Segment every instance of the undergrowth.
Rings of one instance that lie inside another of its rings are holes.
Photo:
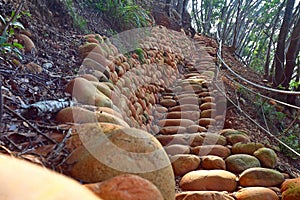
[[[77,13],[73,4],[73,0],[65,0],[65,4],[68,10],[71,17],[72,17],[73,21],[74,28],[78,28],[79,29],[85,33],[89,32],[88,31],[87,23],[88,21],[82,16]]]
[[[19,10],[13,11],[12,10],[11,16],[7,17],[0,14],[0,58],[4,60],[12,60],[15,58],[19,60],[22,60],[22,54],[20,50],[24,48],[20,43],[14,40],[14,37],[17,32],[25,29],[22,23],[21,24],[18,20],[24,15],[30,16],[30,13],[20,11],[21,7]]]
[[[145,27],[150,25],[150,21],[149,12],[144,9],[138,5],[132,0],[89,0],[84,2],[84,6],[87,7],[94,8],[96,12],[100,12],[103,18],[113,27],[118,31],[123,31],[135,28]]]
[[[272,134],[273,134],[279,139],[291,148],[300,154],[300,111],[297,113],[289,113],[285,112],[285,108],[283,106],[279,105],[275,102],[271,101],[264,101],[261,97],[257,97],[254,103],[258,111],[258,115],[261,119],[261,120],[266,122]],[[297,156],[283,145],[279,144],[280,150],[286,155],[294,159],[298,158]]]

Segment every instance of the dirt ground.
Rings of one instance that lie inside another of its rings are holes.
[[[82,41],[83,32],[74,28],[70,22],[71,18],[64,8],[57,9],[57,5],[53,4],[53,8],[38,7],[31,3],[23,8],[30,11],[31,17],[26,16],[21,19],[21,22],[32,35],[32,39],[36,47],[36,52],[32,54],[26,54],[21,64],[17,65],[8,60],[4,60],[0,59],[0,71],[2,84],[3,108],[3,112],[2,121],[0,129],[1,134],[0,139],[0,152],[13,154],[41,164],[49,168],[59,171],[59,165],[66,157],[69,153],[62,150],[57,154],[50,153],[56,148],[53,143],[61,141],[65,137],[70,126],[66,125],[59,126],[55,120],[55,113],[50,112],[45,115],[37,116],[37,112],[24,109],[24,105],[29,105],[39,101],[64,99],[62,101],[66,102],[70,99],[69,95],[64,92],[64,88],[68,81],[76,76],[82,61],[78,56],[77,50]],[[226,128],[234,128],[246,131],[250,134],[252,141],[262,142],[276,151],[279,156],[279,164],[278,168],[282,171],[287,171],[293,176],[300,176],[300,164],[297,160],[293,159],[278,151],[278,143],[271,137],[256,126],[241,113],[232,105],[228,103],[228,110],[226,120]],[[263,77],[236,60],[229,48],[224,48],[224,53],[225,61],[229,63],[237,73],[242,74],[246,78],[256,83],[263,84]],[[79,10],[79,12],[89,20],[89,31],[109,35],[109,30],[114,29],[109,24],[102,20],[100,15],[87,10]],[[240,101],[243,110],[247,111],[249,115],[259,121],[256,108],[247,97],[243,96],[243,100]],[[236,89],[230,80],[225,85],[228,96],[236,103]],[[1,0],[1,12],[5,11],[8,15],[16,5],[13,1],[7,1]],[[215,56],[217,44],[210,38],[203,37],[203,40],[207,46],[211,47],[211,54]],[[32,62],[41,67],[42,73],[34,73],[25,66]],[[224,68],[221,72],[235,80],[237,79]]]

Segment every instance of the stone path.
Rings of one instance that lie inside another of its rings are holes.
[[[272,149],[264,148],[262,144],[252,143],[246,133],[236,130],[229,129],[223,130],[218,130],[217,122],[221,123],[224,118],[223,111],[226,109],[223,104],[224,100],[218,93],[211,84],[212,77],[206,77],[202,74],[211,74],[215,71],[213,58],[200,45],[199,50],[202,57],[197,63],[202,68],[190,67],[185,69],[184,78],[177,80],[173,86],[168,91],[161,94],[160,103],[161,107],[155,111],[154,115],[158,121],[159,133],[156,137],[164,147],[170,158],[175,175],[179,177],[179,188],[185,192],[180,192],[176,195],[176,199],[236,199],[240,200],[245,199],[279,199],[280,189],[275,187],[279,186],[284,180],[284,175],[273,169],[276,165],[276,154]],[[202,66],[211,66],[205,68]]]
[[[122,153],[109,152],[110,147],[104,149],[93,141],[92,146],[95,154],[102,154],[101,160],[110,164],[116,163],[122,165],[124,171],[118,170],[111,166],[105,166],[99,162],[84,149],[80,145],[95,135],[99,136],[99,132],[104,133],[114,144],[131,152],[144,153],[151,149],[160,149],[159,141],[165,150],[142,162],[133,162],[137,167],[137,171],[148,166],[157,166],[156,160],[162,163],[169,159],[173,165],[150,173],[139,172],[133,173],[149,180],[157,186],[166,200],[172,200],[174,195],[174,172],[177,182],[177,189],[176,200],[224,200],[244,200],[249,199],[276,200],[281,198],[280,186],[289,176],[276,170],[277,157],[275,152],[261,144],[251,142],[247,133],[237,130],[228,129],[222,130],[226,108],[226,101],[219,91],[222,87],[222,82],[215,75],[215,62],[201,42],[195,37],[196,44],[192,42],[180,33],[171,33],[161,27],[152,30],[152,35],[144,38],[140,47],[133,50],[129,56],[125,56],[113,45],[109,42],[103,42],[103,37],[96,35],[85,36],[88,43],[79,48],[79,53],[84,60],[80,71],[83,75],[71,81],[67,87],[66,91],[83,104],[96,107],[72,107],[64,109],[58,113],[57,120],[63,123],[70,122],[85,124],[75,128],[77,134],[81,135],[81,142],[74,135],[70,140],[68,148],[72,149],[73,153],[66,163],[69,164],[65,173],[84,182],[100,182],[124,173],[132,168],[130,164],[131,156],[125,163]],[[141,140],[124,134],[126,131],[136,135],[142,134],[147,139]],[[106,158],[103,152],[111,156]],[[288,196],[281,199],[287,200]],[[156,139],[148,133],[154,135]]]

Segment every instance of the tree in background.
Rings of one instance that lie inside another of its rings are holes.
[[[275,71],[273,81],[273,86],[276,87],[283,83],[286,77],[285,77],[283,71],[284,73],[285,57],[286,39],[288,35],[293,13],[293,9],[295,1],[296,0],[287,0],[284,17],[283,20],[280,30],[278,38],[277,45],[274,58]]]
[[[230,46],[234,52],[246,65],[263,74],[266,79],[273,82],[274,87],[281,85],[288,89],[291,83],[297,81],[297,65],[299,65],[299,40],[299,26],[300,4],[295,8],[295,0],[201,0],[191,0],[193,25],[196,27],[198,32],[208,36],[215,37],[218,35],[225,45]]]
[[[288,88],[291,81],[293,77],[292,78],[293,73],[296,69],[296,63],[297,55],[299,55],[300,47],[300,18],[299,16],[297,22],[295,25],[293,31],[291,35],[290,44],[288,50],[286,54],[286,63],[285,70],[284,75],[285,73],[285,79],[283,83],[284,88]]]

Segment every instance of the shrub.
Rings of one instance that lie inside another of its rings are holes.
[[[25,12],[20,12],[20,10],[17,11],[19,12],[13,11],[12,13],[10,17],[11,18],[5,18],[5,16],[0,15],[0,51],[1,57],[6,57],[4,58],[11,56],[11,57],[15,57],[21,60],[22,58],[22,54],[20,51],[23,47],[20,43],[16,42],[14,42],[13,38],[16,30],[23,29],[25,28],[23,26],[18,20],[21,16],[26,14],[30,16],[30,14]]]
[[[149,26],[149,22],[151,21],[149,16],[149,12],[137,5],[131,0],[100,0],[96,1],[94,0],[90,0],[86,2],[86,6],[93,7],[98,11],[102,13],[102,17],[113,27],[118,31],[122,31],[134,28],[137,28]]]
[[[77,28],[86,33],[88,32],[87,24],[87,20],[76,12],[73,4],[73,0],[66,0],[65,3],[66,6],[69,12],[69,13],[73,20],[73,24],[75,28]]]

